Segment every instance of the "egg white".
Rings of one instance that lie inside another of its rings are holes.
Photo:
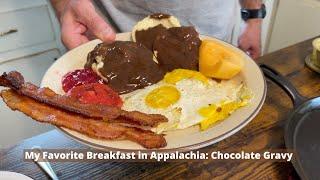
[[[209,79],[208,84],[205,84],[195,79],[185,79],[180,81],[175,84],[169,84],[162,81],[155,84],[139,90],[123,95],[122,94],[123,101],[124,99],[123,109],[128,111],[132,111],[134,110],[150,114],[160,114],[166,116],[168,119],[168,123],[163,123],[152,130],[158,133],[165,131],[180,129],[184,129],[189,127],[200,123],[203,118],[198,112],[199,108],[205,107],[211,104],[216,104],[222,101],[228,100],[233,101],[239,98],[239,93],[241,82],[239,78],[234,78],[231,80],[224,80],[219,83],[214,80]],[[180,93],[180,99],[175,103],[164,109],[157,109],[150,107],[145,103],[145,99],[148,94],[153,90],[162,86],[174,86]]]

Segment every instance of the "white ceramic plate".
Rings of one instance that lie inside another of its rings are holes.
[[[8,171],[0,171],[0,180],[32,180],[31,178],[22,174]]]
[[[167,146],[158,151],[186,151],[201,148],[218,142],[232,135],[237,132],[251,121],[258,113],[264,102],[266,94],[266,85],[264,77],[257,64],[247,55],[235,47],[223,41],[205,36],[201,36],[201,39],[211,39],[217,41],[238,51],[245,57],[245,65],[241,73],[243,79],[247,85],[253,92],[254,96],[251,104],[236,111],[228,118],[205,131],[199,131],[199,127],[193,127],[182,130],[179,130],[167,133],[165,137],[167,141]],[[87,55],[101,40],[93,40],[68,52],[56,61],[47,71],[42,81],[41,86],[50,88],[56,92],[62,94],[64,93],[61,86],[61,80],[63,75],[73,70],[83,68],[86,61]],[[106,150],[137,151],[137,150],[148,151],[140,145],[130,141],[124,140],[102,140],[94,139],[74,131],[64,128],[59,128],[65,133],[74,139],[80,142],[99,149]],[[117,40],[125,40],[129,41],[131,33],[122,33],[117,35]]]

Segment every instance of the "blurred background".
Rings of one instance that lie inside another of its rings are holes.
[[[60,40],[59,24],[52,9],[48,0],[0,0],[0,73],[5,71],[16,70],[22,72],[27,80],[39,85],[44,74],[51,64],[66,51]],[[265,0],[267,11],[267,16],[264,20],[262,30],[262,42],[263,54],[269,53],[294,44],[307,39],[320,35],[320,0]],[[31,120],[20,113],[16,113],[10,110],[0,100],[0,148],[4,148],[17,143],[22,140],[53,129],[51,126],[41,124]],[[243,26],[239,12],[236,26],[233,32],[232,44],[237,44],[237,40]]]

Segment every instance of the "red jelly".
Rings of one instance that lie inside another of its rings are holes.
[[[123,102],[121,98],[118,94],[117,92],[116,92],[106,85],[98,83],[92,83],[90,84],[86,84],[74,87],[67,94],[67,95],[78,99],[80,102],[88,104],[102,104],[111,106],[120,107],[122,106]]]
[[[101,83],[102,85],[103,81],[102,78],[101,78],[92,70],[87,68],[85,69],[79,69],[68,73],[63,76],[62,81],[62,87],[65,92],[67,92],[71,89],[77,86],[86,84],[95,83]]]

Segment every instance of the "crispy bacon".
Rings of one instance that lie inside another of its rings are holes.
[[[40,102],[34,99],[18,93],[12,90],[2,90],[1,95],[4,101],[12,110],[16,110],[21,112],[40,122],[49,123],[56,126],[63,127],[82,133],[94,138],[113,140],[116,139],[127,139],[136,142],[146,148],[160,148],[166,146],[166,141],[163,135],[157,135],[150,131],[144,130],[137,128],[129,127],[122,125],[118,123],[109,123],[102,121],[98,121],[94,119],[84,117],[78,114],[74,113],[67,112],[62,109],[57,108]],[[0,81],[4,81],[1,78]]]
[[[97,119],[102,119],[106,120],[111,121],[116,119],[117,122],[124,120],[131,124],[135,124],[145,126],[149,126],[153,127],[157,125],[162,122],[167,122],[167,118],[161,115],[155,114],[146,114],[141,112],[135,111],[129,112],[116,107],[109,106],[96,104],[84,104],[80,102],[76,99],[66,96],[57,94],[49,88],[40,88],[30,83],[25,83],[22,75],[19,72],[13,71],[8,73],[9,74],[4,73],[0,77],[0,86],[8,87],[14,90],[18,93],[29,97],[37,101],[71,112],[75,113],[80,114],[87,117]]]

